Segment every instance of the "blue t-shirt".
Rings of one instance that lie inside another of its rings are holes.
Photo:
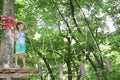
[[[17,31],[17,38],[16,43],[19,44],[25,44],[25,33],[20,31]]]

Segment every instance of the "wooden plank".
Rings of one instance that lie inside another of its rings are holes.
[[[13,72],[11,73],[15,72],[15,69],[11,68],[3,68],[2,72],[5,73],[10,73]]]
[[[38,72],[39,76],[43,76],[42,67],[42,65],[39,61],[38,66]]]
[[[85,63],[81,63],[80,68],[80,73],[82,77],[85,77],[86,76],[85,69]]]
[[[16,78],[25,77],[29,76],[30,73],[37,72],[37,69],[27,69],[19,68],[21,69],[11,68],[0,68],[0,78]]]
[[[108,58],[104,60],[105,63],[107,67],[109,72],[112,72],[113,70],[110,64],[110,62]]]
[[[21,69],[13,68],[1,68],[0,71],[0,73],[24,73],[37,72],[37,69],[27,69],[19,68]]]
[[[17,69],[16,72],[19,73],[25,73],[36,72],[38,70],[34,69]]]
[[[59,78],[61,78],[62,79],[64,75],[63,74],[63,68],[62,64],[59,64],[58,67],[59,74]]]
[[[4,74],[0,74],[0,78],[15,78],[26,77],[30,75],[27,73],[12,73],[8,74],[2,73]]]
[[[0,68],[0,72],[4,71],[2,70],[4,69]]]

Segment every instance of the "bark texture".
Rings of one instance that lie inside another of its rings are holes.
[[[14,40],[12,36],[12,30],[8,28],[4,29],[2,31],[2,36],[1,47],[0,52],[1,50],[0,54],[1,58],[0,56],[0,64],[2,65],[3,62],[10,62],[12,65],[13,61],[13,57],[14,45]],[[2,14],[3,16],[14,17],[14,0],[3,0],[3,13]]]
[[[4,63],[10,62],[8,63],[12,64],[13,62],[13,58],[14,44],[14,40],[12,36],[11,37],[12,33],[12,30],[8,28],[4,29],[2,31],[2,38],[1,45],[0,49],[1,47],[0,52],[0,65],[2,65]],[[3,4],[2,9],[3,7],[2,16],[4,16],[13,17],[14,19],[14,0],[2,0],[3,3],[2,6]],[[14,79],[6,78],[2,78],[4,79],[0,79],[1,80],[12,80]]]

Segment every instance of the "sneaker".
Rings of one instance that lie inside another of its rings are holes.
[[[25,65],[26,66],[23,66],[24,69],[28,69],[29,67]]]
[[[19,65],[15,65],[15,68],[20,68],[20,66]]]

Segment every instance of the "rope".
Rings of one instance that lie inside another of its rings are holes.
[[[47,35],[49,40],[50,46],[52,50],[55,60],[56,65],[57,63],[56,54],[55,54],[52,44],[50,37],[50,32],[49,34],[48,30],[46,30]],[[46,28],[45,27],[45,29],[46,29]]]
[[[86,58],[87,50],[87,44],[86,46],[87,42],[88,36],[87,38],[88,34],[87,28],[85,28],[86,37],[85,38],[85,51],[84,62],[86,62]]]
[[[63,58],[63,64],[65,60],[65,41],[64,43],[64,49],[63,53],[64,51]]]

